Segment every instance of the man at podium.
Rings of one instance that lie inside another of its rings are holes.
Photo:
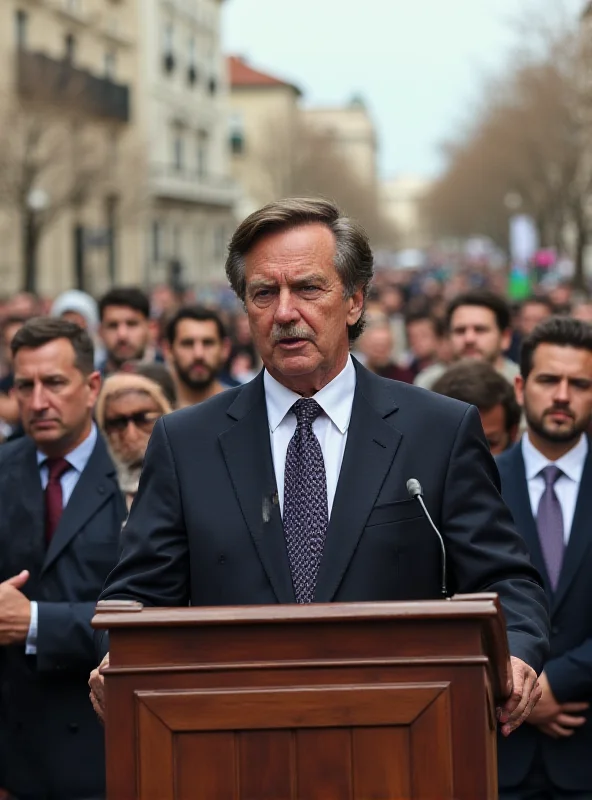
[[[137,600],[148,606],[203,606],[288,603],[419,600],[455,593],[497,592],[505,610],[515,690],[498,715],[505,736],[525,719],[540,694],[535,680],[547,654],[548,621],[544,590],[499,493],[499,478],[474,407],[369,373],[349,355],[350,345],[362,331],[365,297],[373,272],[373,257],[365,232],[328,200],[291,199],[272,203],[251,215],[239,226],[230,243],[226,269],[231,284],[246,307],[252,334],[266,368],[250,383],[158,420],[147,451],[139,490],[123,534],[121,559],[105,585],[101,600]],[[411,478],[414,494],[421,493],[441,538],[406,487]],[[101,677],[95,672],[91,681],[96,707],[101,707]],[[106,640],[100,642],[102,656],[108,648]]]

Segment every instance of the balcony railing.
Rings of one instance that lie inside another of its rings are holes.
[[[153,164],[150,168],[150,173],[152,188],[157,196],[166,197],[174,197],[192,202],[208,203],[213,205],[228,206],[235,201],[237,194],[237,185],[230,177],[222,175],[200,174],[196,170],[184,169],[179,169],[170,164]]]
[[[127,86],[116,83],[107,78],[96,76],[85,70],[73,66],[69,61],[54,59],[42,53],[19,49],[17,56],[17,72],[18,90],[21,96],[36,101],[74,110],[91,116],[125,122],[130,120],[130,92]]]

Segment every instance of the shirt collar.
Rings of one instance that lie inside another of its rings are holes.
[[[356,372],[351,357],[348,357],[345,367],[335,378],[314,395],[315,400],[343,435],[349,427],[356,383]],[[289,412],[293,404],[302,397],[281,384],[265,370],[264,375],[264,385],[269,425],[272,433],[276,430]]]
[[[580,483],[589,448],[587,436],[583,433],[576,446],[555,462],[551,461],[536,449],[530,440],[528,433],[524,433],[522,440],[522,449],[525,466],[526,478],[530,480],[535,477],[547,466],[552,464],[556,466],[570,479],[576,483]]]
[[[85,440],[65,456],[68,462],[78,473],[82,473],[90,458],[97,442],[98,434],[96,425],[93,421],[90,433]],[[38,465],[40,466],[47,460],[48,456],[37,449],[36,457]]]

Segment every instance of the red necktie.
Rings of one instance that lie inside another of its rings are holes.
[[[46,540],[49,545],[59,522],[63,509],[63,498],[61,482],[61,476],[71,468],[70,463],[63,458],[53,458],[46,461],[49,473],[49,477],[45,493],[45,530]]]

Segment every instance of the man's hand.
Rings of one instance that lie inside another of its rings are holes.
[[[541,696],[541,690],[537,680],[536,672],[527,664],[516,657],[511,657],[512,681],[513,681],[512,692],[509,698],[498,710],[498,719],[501,725],[501,734],[507,736],[521,725],[529,715]]]
[[[558,703],[553,693],[544,671],[538,680],[542,690],[542,697],[527,721],[536,726],[544,733],[554,738],[560,738],[572,736],[576,729],[584,724],[587,719],[583,716],[578,716],[578,712],[582,712],[589,708],[589,704],[585,702]]]
[[[31,576],[27,570],[23,570],[20,574],[0,583],[0,645],[7,645],[25,642],[29,631],[31,616],[30,602],[20,590]]]
[[[104,721],[105,704],[104,689],[104,678],[101,672],[102,669],[109,666],[109,653],[107,653],[98,668],[94,669],[90,675],[89,684],[91,691],[89,696],[94,709],[101,721]]]

